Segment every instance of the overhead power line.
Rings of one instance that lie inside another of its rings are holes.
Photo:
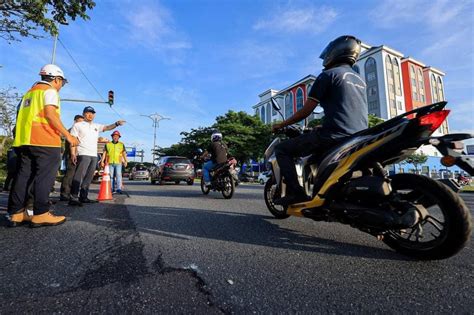
[[[64,43],[58,37],[57,39],[66,52],[80,72],[101,99],[106,103],[105,99],[95,86],[87,76],[69,51],[66,47]],[[145,134],[150,134],[150,133],[143,131],[139,129],[131,123],[127,122],[130,126],[136,130]],[[109,106],[110,109],[122,119],[125,120],[125,118],[117,111],[111,106]]]

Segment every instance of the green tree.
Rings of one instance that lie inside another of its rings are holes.
[[[256,116],[252,116],[242,111],[238,112],[230,111],[224,115],[216,118],[216,122],[212,127],[223,133],[224,141],[228,144],[230,153],[233,156],[241,163],[247,162],[251,159],[258,160],[262,157],[265,150],[272,137],[271,130],[271,126],[265,124]]]
[[[368,127],[370,128],[375,126],[383,122],[384,122],[384,120],[373,114],[369,114],[368,119]]]
[[[404,162],[404,163],[411,164],[414,166],[416,173],[418,173],[418,166],[422,165],[427,162],[428,157],[422,153],[414,153],[406,158]]]
[[[13,136],[13,128],[15,124],[18,100],[20,97],[15,88],[9,87],[10,88],[0,89],[0,129],[3,135],[0,141],[0,156],[4,154],[9,147],[9,144],[11,144]]]
[[[312,128],[322,125],[324,117],[323,115],[323,117],[314,119],[309,122],[307,126],[308,128]]]
[[[14,41],[19,41],[18,36],[38,38],[42,37],[38,33],[38,28],[42,28],[45,32],[54,35],[58,35],[58,28],[56,23],[64,25],[68,25],[68,19],[74,20],[79,17],[85,20],[90,19],[86,13],[87,9],[92,9],[95,5],[94,0],[4,0],[0,2],[0,36],[9,42]]]
[[[262,157],[265,149],[271,139],[271,126],[263,124],[258,117],[250,115],[244,112],[240,112],[229,111],[225,115],[216,117],[216,121],[212,126],[193,129],[189,132],[180,132],[183,137],[180,142],[162,150],[166,155],[180,155],[192,158],[198,148],[205,150],[210,146],[210,137],[213,131],[218,130],[223,134],[224,141],[229,147],[229,153],[237,159],[240,164],[247,162],[251,159],[258,160]]]

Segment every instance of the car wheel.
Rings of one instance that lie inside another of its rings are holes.
[[[192,179],[188,180],[187,181],[188,186],[189,185],[193,185],[194,184],[194,180]]]
[[[153,180],[152,178],[151,183],[152,185],[156,184],[156,180]]]
[[[178,185],[179,185],[180,181],[179,180],[175,180],[175,184]]]
[[[265,183],[263,179],[260,179],[259,182],[261,185],[265,185],[263,184]]]

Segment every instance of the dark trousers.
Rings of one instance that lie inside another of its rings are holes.
[[[294,158],[305,156],[315,153],[326,151],[331,146],[335,144],[334,140],[321,136],[318,130],[284,141],[277,145],[275,149],[275,153],[282,177],[283,177],[285,182],[290,192],[295,192],[300,185],[298,181]]]
[[[34,215],[42,214],[49,211],[49,195],[50,191],[53,186],[59,166],[61,158],[61,149],[52,147],[26,146],[22,146],[17,149],[20,158],[18,171],[15,177],[9,197],[9,203],[8,210],[11,215],[19,212],[25,207],[28,196],[30,184],[33,185],[34,197],[34,203],[33,207]]]
[[[71,187],[73,179],[76,169],[76,165],[73,164],[69,156],[66,156],[66,172],[63,178],[60,190],[60,197],[69,199],[70,197]]]
[[[98,158],[91,156],[78,156],[77,161],[77,165],[75,173],[73,177],[70,194],[71,198],[75,200],[79,198],[81,200],[87,199],[90,184],[91,184],[97,165]]]

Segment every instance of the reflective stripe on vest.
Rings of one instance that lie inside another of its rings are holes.
[[[44,95],[45,91],[53,88],[49,85],[45,84],[36,84],[24,95],[18,112],[17,119],[15,137],[13,145],[15,147],[26,145],[50,147],[61,147],[61,140],[59,132],[54,129],[48,122],[45,117],[45,112]],[[56,110],[59,118],[60,112],[59,94],[58,97],[58,106]]]
[[[122,152],[125,151],[125,147],[123,143],[118,141],[115,145],[112,141],[106,144],[107,157],[108,159],[108,164],[121,164],[122,162],[121,160]]]

